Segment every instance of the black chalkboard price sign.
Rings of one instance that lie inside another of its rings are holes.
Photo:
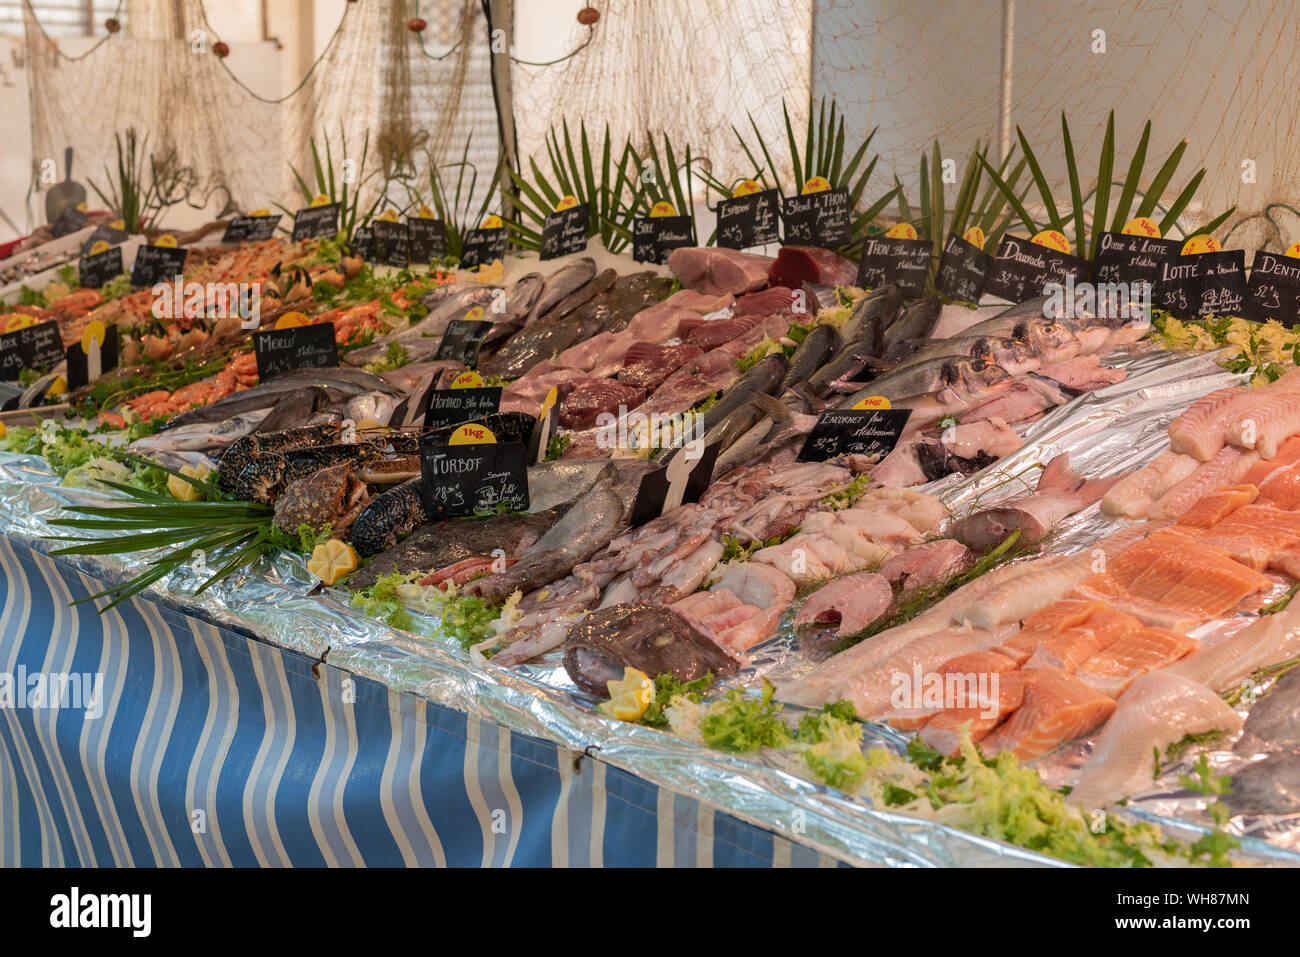
[[[697,502],[708,488],[720,447],[717,443],[705,447],[702,439],[697,439],[674,452],[663,467],[647,473],[641,479],[630,517],[631,526],[639,526],[683,504]]]
[[[64,351],[67,365],[67,379],[69,390],[75,390],[97,380],[104,374],[117,367],[119,341],[116,323],[106,327],[102,343],[93,337],[89,342],[91,353],[83,351],[83,342],[75,342]]]
[[[477,266],[489,264],[495,260],[505,258],[507,235],[505,228],[480,228],[468,230],[465,235],[460,259],[462,268],[469,269]]]
[[[521,443],[500,443],[453,445],[422,442],[420,448],[422,472],[421,490],[426,511],[431,517],[450,518],[497,512],[502,505],[516,511],[526,511],[529,505],[526,447]]]
[[[1172,257],[1162,262],[1160,274],[1153,295],[1153,304],[1168,311],[1179,319],[1198,319],[1208,315],[1225,316],[1241,316],[1246,311],[1249,292],[1244,261],[1245,251],[1240,249]]]
[[[1107,232],[1100,237],[1097,255],[1094,265],[1093,280],[1097,283],[1147,283],[1154,286],[1159,278],[1161,263],[1179,254],[1181,244],[1176,240],[1169,240],[1146,236]]]
[[[333,322],[275,330],[269,330],[253,333],[253,341],[259,378],[263,383],[283,372],[301,368],[338,367],[339,363]]]
[[[458,424],[496,413],[499,409],[502,387],[484,387],[478,388],[437,389],[429,392],[429,403],[425,418],[425,427],[436,428]]]
[[[485,320],[457,320],[450,321],[441,341],[435,357],[436,360],[451,360],[458,361],[471,369],[476,367],[479,349],[492,324]]]
[[[1260,321],[1274,319],[1290,329],[1300,320],[1300,258],[1260,250],[1255,253],[1248,281],[1247,317]]]
[[[949,234],[945,243],[936,280],[936,287],[940,293],[953,300],[977,303],[984,290],[986,279],[993,266],[994,258],[972,243],[955,234]]]
[[[911,409],[873,409],[869,410],[830,410],[821,414],[799,453],[797,461],[808,462],[824,461],[844,454],[875,454],[882,458],[893,450],[902,434],[911,415]]]
[[[372,258],[374,262],[400,269],[406,269],[410,264],[407,227],[402,223],[376,219],[371,225],[373,235]]]
[[[152,286],[161,282],[169,282],[182,273],[189,252],[185,247],[171,246],[142,245],[137,251],[132,271],[132,285],[136,287]]]
[[[340,203],[329,203],[300,209],[295,214],[291,239],[295,242],[308,239],[333,239],[339,231]]]
[[[414,217],[407,220],[409,256],[410,263],[428,265],[434,260],[443,258],[446,254],[446,244],[445,223],[442,219]]]
[[[540,260],[547,260],[582,252],[587,248],[588,241],[587,228],[590,215],[590,204],[580,203],[574,206],[548,215],[543,226],[540,245]]]
[[[633,219],[633,256],[635,261],[664,264],[673,249],[695,245],[691,216],[641,216]]]
[[[82,256],[89,255],[92,248],[100,241],[106,242],[111,246],[118,245],[126,240],[130,234],[123,230],[116,229],[110,226],[101,224],[84,240],[80,251]]]
[[[778,189],[770,189],[722,200],[719,204],[717,214],[717,244],[723,248],[744,249],[779,241],[779,219],[781,199]]]
[[[831,248],[845,245],[850,241],[851,231],[849,196],[847,187],[783,198],[782,215],[785,244],[796,244]]]
[[[48,370],[65,358],[57,321],[47,321],[0,335],[0,381],[16,381],[22,369]]]
[[[221,240],[223,244],[264,241],[272,238],[282,216],[276,214],[268,215],[235,217],[227,227]]]
[[[100,253],[81,257],[78,272],[80,285],[84,288],[101,288],[105,283],[125,272],[121,247],[115,246]]]
[[[1088,260],[1013,236],[1004,236],[996,260],[985,284],[983,292],[1018,304],[1044,295],[1046,287],[1055,284],[1064,285],[1067,276],[1073,276],[1075,283],[1086,281],[1090,271]]]
[[[865,238],[855,285],[861,288],[872,288],[887,283],[896,283],[908,298],[923,296],[932,256],[933,246],[929,240],[880,237]]]

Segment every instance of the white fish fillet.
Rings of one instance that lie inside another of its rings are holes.
[[[1119,699],[1117,709],[1100,733],[1090,759],[1080,770],[1068,800],[1086,811],[1102,807],[1151,786],[1156,752],[1164,754],[1168,747],[1189,734],[1201,734],[1215,730],[1237,731],[1243,723],[1239,715],[1211,689],[1169,668],[1144,675],[1137,679]]]
[[[1156,519],[1178,518],[1205,495],[1220,488],[1238,483],[1252,465],[1259,461],[1260,455],[1254,451],[1244,451],[1231,445],[1222,448],[1211,460],[1201,464],[1186,478],[1174,486],[1151,506],[1147,514],[1149,518]]]
[[[1229,690],[1259,668],[1287,660],[1300,654],[1300,602],[1294,601],[1275,615],[1263,616],[1237,633],[1207,648],[1203,648],[1163,670],[1167,673],[1179,674],[1219,692]]]
[[[1145,516],[1154,502],[1193,472],[1201,463],[1191,456],[1169,450],[1162,453],[1144,467],[1126,477],[1109,490],[1101,500],[1100,509],[1104,514],[1115,517],[1140,518]]]

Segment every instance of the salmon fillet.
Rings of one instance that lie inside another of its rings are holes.
[[[959,655],[939,667],[934,673],[939,676],[958,675],[975,676],[977,682],[980,677],[1016,671],[1016,662],[1007,657],[988,650],[982,650]],[[897,709],[880,718],[899,730],[917,730],[926,724],[931,718],[945,709],[945,707],[922,707],[918,708]]]
[[[981,750],[987,755],[1009,750],[1018,760],[1028,760],[1048,753],[1067,742],[1092,731],[1111,717],[1117,706],[1113,699],[1090,688],[1073,676],[1057,668],[1045,667],[1025,672],[1023,704],[982,742]]]
[[[1270,570],[1280,571],[1295,578],[1300,578],[1300,543],[1285,548],[1271,556],[1268,566]]]
[[[1288,466],[1271,471],[1259,484],[1261,502],[1271,504],[1283,509],[1294,510],[1300,507],[1300,467]]]
[[[1054,637],[1062,632],[1081,625],[1094,614],[1105,609],[1106,605],[1101,601],[1085,599],[1060,599],[1024,620],[1020,632],[992,650],[1015,661],[1019,667],[1029,659],[1043,641]]]
[[[1198,541],[1221,549],[1242,564],[1257,570],[1267,568],[1273,556],[1300,541],[1300,513],[1278,509],[1268,505],[1249,505],[1239,509],[1224,520],[1196,535]]]
[[[1259,489],[1252,485],[1229,486],[1207,494],[1188,509],[1178,520],[1178,526],[1199,527],[1209,527],[1221,521],[1239,508],[1252,502],[1260,495]]]
[[[1256,450],[1264,460],[1274,459],[1285,439],[1300,431],[1300,405],[1293,391],[1279,391],[1269,388],[1264,396],[1236,419],[1228,424],[1223,433],[1225,441],[1241,448]]]
[[[968,724],[972,740],[977,742],[982,740],[1012,712],[1022,706],[1026,681],[1025,673],[1020,671],[993,673],[987,686],[992,693],[989,701],[981,701],[976,708],[949,708],[935,715],[921,730],[920,737],[925,744],[946,756],[958,753],[962,726]]]
[[[1276,455],[1268,459],[1264,459],[1254,464],[1242,478],[1243,483],[1259,486],[1265,478],[1300,462],[1300,436],[1292,436],[1278,450]]]
[[[1120,611],[1106,609],[1091,616],[1081,625],[1066,630],[1042,641],[1023,667],[1027,670],[1045,667],[1056,667],[1073,674],[1080,665],[1120,640],[1141,631],[1144,626],[1137,618]]]
[[[1122,637],[1078,666],[1074,673],[1079,680],[1101,693],[1117,698],[1141,675],[1163,667],[1188,654],[1200,645],[1196,640],[1172,631],[1156,628],[1144,628]]]

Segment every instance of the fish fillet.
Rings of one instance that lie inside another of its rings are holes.
[[[1182,675],[1217,692],[1229,690],[1257,669],[1287,660],[1300,654],[1300,602],[1294,601],[1278,613],[1261,617],[1235,634],[1209,647],[1204,647],[1162,671]]]
[[[906,686],[901,679],[906,678],[915,685],[917,676],[923,676],[958,655],[972,651],[987,650],[1005,639],[1020,626],[1012,624],[992,630],[950,627],[911,641],[876,668],[855,678],[846,685],[844,699],[852,703],[859,717],[866,719],[886,714],[900,706],[897,702],[897,693]]]
[[[1259,483],[1260,501],[1288,510],[1300,509],[1300,467],[1288,466],[1273,471],[1265,476]]]
[[[1250,504],[1259,496],[1259,489],[1252,485],[1238,485],[1225,487],[1205,495],[1180,516],[1177,525],[1184,526],[1207,528],[1221,521],[1242,506]]]
[[[1106,609],[1106,605],[1101,601],[1076,599],[1061,599],[1050,604],[1023,621],[1021,631],[994,650],[1012,659],[1019,665],[1023,665],[1035,652],[1043,641],[1081,625],[1095,614]]]
[[[817,623],[838,625],[836,634],[840,636],[850,635],[861,631],[883,614],[893,602],[893,591],[888,581],[879,574],[865,572],[850,575],[834,580],[815,591],[801,607],[793,622],[796,627]]]
[[[1094,689],[1117,699],[1140,675],[1166,666],[1195,650],[1200,645],[1196,640],[1174,632],[1156,628],[1143,628],[1135,633],[1124,636],[1078,666],[1075,676]]]
[[[974,676],[978,682],[979,677],[1017,671],[1015,660],[990,650],[983,650],[962,654],[948,661],[935,670],[935,674],[945,678],[949,675]],[[950,705],[941,702],[938,706],[895,709],[879,718],[900,730],[917,730]],[[992,729],[992,724],[985,731]],[[1012,708],[1019,706],[1017,702]]]
[[[1188,477],[1200,464],[1199,460],[1191,456],[1169,450],[1162,453],[1147,465],[1125,477],[1108,491],[1101,501],[1100,506],[1102,513],[1114,517],[1139,518],[1144,517],[1154,502],[1180,482]]]
[[[1025,672],[992,673],[990,690],[996,687],[996,697],[989,701],[979,701],[976,707],[946,709],[933,716],[920,731],[920,738],[928,746],[945,755],[954,755],[959,751],[961,727],[968,725],[971,739],[976,742],[984,740],[1003,720],[1006,716],[1022,706],[1027,682]]]
[[[1242,448],[1257,450],[1263,460],[1273,459],[1286,439],[1300,431],[1300,405],[1293,391],[1276,391],[1268,388],[1268,394],[1255,403],[1236,420],[1228,424],[1224,431],[1224,437],[1227,442]]]
[[[1027,670],[1045,667],[1055,667],[1072,674],[1080,665],[1117,642],[1141,631],[1144,624],[1130,615],[1107,608],[1089,617],[1081,624],[1044,639],[1023,666]]]
[[[1259,460],[1259,453],[1252,451],[1244,452],[1234,447],[1223,447],[1211,460],[1206,461],[1157,500],[1148,511],[1148,517],[1155,519],[1178,518],[1208,493],[1224,487],[1237,484],[1246,471]]]
[[[982,743],[981,750],[988,756],[1008,750],[1022,762],[1046,754],[1067,742],[1090,732],[1110,718],[1116,708],[1116,701],[1094,690],[1060,669],[1045,667],[1025,672],[1024,703]]]
[[[1224,446],[1224,430],[1238,417],[1240,412],[1254,402],[1259,393],[1247,387],[1229,387],[1211,393],[1195,402],[1172,422],[1168,430],[1171,450],[1189,455],[1201,461],[1210,461]]]
[[[1243,483],[1256,485],[1262,488],[1262,484],[1265,478],[1276,472],[1300,463],[1300,436],[1294,436],[1286,441],[1272,458],[1258,462],[1243,476]]]
[[[1189,734],[1202,734],[1213,730],[1235,731],[1243,725],[1240,716],[1209,688],[1169,669],[1140,676],[1121,696],[1114,713],[1099,736],[1089,761],[1081,768],[1068,800],[1086,811],[1104,806],[1150,786],[1154,770],[1155,757]]]
[[[1249,505],[1239,509],[1217,524],[1196,534],[1197,541],[1220,548],[1229,554],[1235,560],[1256,570],[1261,570],[1269,566],[1273,556],[1300,542],[1300,513],[1278,509],[1268,505]]]

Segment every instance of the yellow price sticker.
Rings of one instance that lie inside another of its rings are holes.
[[[435,212],[427,205],[421,205],[417,213],[417,218],[424,219],[432,219],[436,218]]]
[[[467,311],[463,318],[466,321],[482,321],[485,317],[483,306],[476,306]]]
[[[158,247],[167,248],[178,248],[178,242],[175,236],[171,234],[164,234],[157,238],[153,244]]]
[[[741,197],[759,192],[761,188],[757,182],[751,179],[746,179],[737,185],[733,191],[733,198]]]
[[[1220,243],[1212,236],[1205,234],[1201,234],[1189,238],[1181,248],[1181,255],[1194,255],[1220,252],[1222,248]]]
[[[485,218],[480,228],[485,229],[499,229],[503,228],[503,222],[500,216],[493,214]]]
[[[986,239],[985,233],[981,227],[977,226],[972,226],[964,233],[963,238],[965,241],[983,250]]]
[[[83,354],[88,355],[92,352],[92,343],[98,342],[101,348],[106,340],[107,330],[104,322],[100,320],[93,320],[87,325],[82,334],[80,344]]]
[[[825,177],[821,176],[813,176],[806,181],[801,190],[801,195],[805,195],[813,193],[825,192],[831,190],[831,185]]]
[[[475,388],[481,388],[485,385],[480,374],[473,370],[469,370],[457,376],[452,382],[450,388],[454,389]]]
[[[867,397],[861,400],[852,407],[855,410],[889,410],[891,406],[890,400],[886,397],[877,395]]]
[[[1121,232],[1126,235],[1145,236],[1151,238],[1161,238],[1162,234],[1158,225],[1148,217],[1137,217],[1126,223]]]
[[[329,205],[331,201],[329,197],[323,193],[313,198],[309,204],[309,208],[314,208]]]
[[[465,425],[458,428],[449,439],[448,445],[459,445],[496,444],[495,435],[487,428],[481,425]]]
[[[1068,254],[1071,250],[1069,242],[1063,233],[1057,230],[1043,230],[1034,236],[1031,241],[1038,245]]]
[[[36,320],[33,316],[23,313],[11,313],[0,318],[0,329],[5,333],[12,332],[29,327],[36,324]]]
[[[886,238],[910,240],[916,240],[918,236],[917,232],[913,225],[909,223],[898,223],[886,232]]]
[[[75,209],[78,211],[83,213],[88,212],[88,202],[83,200],[76,205]]]
[[[378,217],[379,221],[394,223],[400,222],[400,217],[397,211],[394,208],[390,208]]]
[[[110,244],[105,240],[99,240],[92,245],[88,254],[92,256],[100,254],[109,250]]]
[[[121,231],[125,230],[125,223],[123,219],[120,218],[113,221],[109,224],[111,228]]]
[[[578,205],[578,200],[571,194],[567,194],[559,200],[554,210],[558,212],[573,208]]]
[[[265,208],[259,208],[247,214],[250,217],[265,217],[271,215],[270,210]]]
[[[1300,258],[1300,241],[1291,245],[1285,252],[1285,256],[1296,258]]]
[[[299,311],[291,311],[284,314],[277,319],[274,328],[280,330],[300,327],[310,325],[311,321],[305,314]]]
[[[558,388],[552,387],[548,392],[543,402],[538,416],[539,420],[544,419],[552,408],[555,406],[558,400]]]
[[[662,217],[675,216],[676,212],[675,207],[670,203],[666,201],[661,201],[654,204],[651,209],[649,215],[651,217]]]

